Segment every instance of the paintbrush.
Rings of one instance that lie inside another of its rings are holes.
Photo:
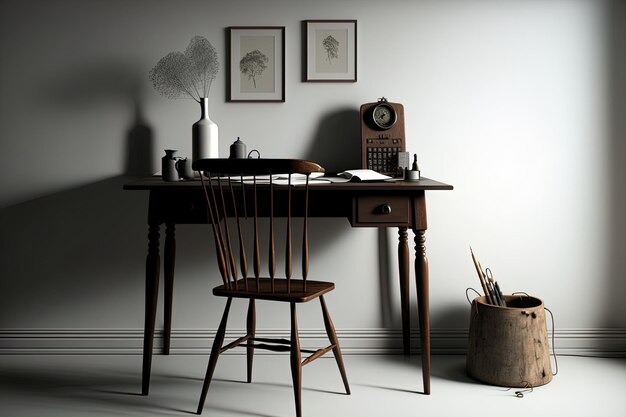
[[[470,245],[470,250],[472,258],[482,287],[486,297],[489,304],[494,304],[493,300],[491,298],[489,290],[479,262],[477,260],[475,256],[471,247]]]

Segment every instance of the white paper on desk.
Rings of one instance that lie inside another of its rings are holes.
[[[353,181],[385,181],[392,180],[392,177],[382,174],[372,170],[366,169],[358,169],[354,170],[347,170],[340,173],[335,176],[326,176],[322,177],[329,182],[336,183],[343,183]]]
[[[303,174],[291,174],[291,181],[288,174],[280,174],[272,177],[273,183],[279,185],[305,185],[307,182],[307,175]],[[323,176],[324,172],[314,172],[309,175],[308,183],[310,184],[329,183]]]
[[[277,174],[271,176],[273,184],[280,185],[287,185],[290,183],[289,178],[289,174]],[[309,184],[320,183],[326,183],[331,182],[324,178],[322,172],[315,172],[310,174],[309,179]],[[291,185],[302,185],[306,184],[306,175],[294,173],[295,174],[291,174]],[[255,178],[254,176],[231,176],[231,181],[236,182],[243,182],[245,184],[254,184]],[[256,184],[270,184],[270,175],[262,175],[260,176],[256,176]]]
[[[357,169],[353,170],[347,170],[342,172],[338,174],[339,177],[343,177],[349,180],[355,179],[361,181],[382,181],[387,180],[392,178],[392,177],[382,174],[373,170],[367,169]]]
[[[324,176],[323,179],[324,179],[328,182],[335,183],[342,183],[349,182],[350,180],[350,178],[341,177],[337,176]]]

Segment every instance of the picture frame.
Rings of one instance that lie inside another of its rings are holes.
[[[285,26],[237,26],[228,28],[229,52],[229,76],[227,100],[231,102],[285,102]]]
[[[305,44],[306,53],[305,62],[304,81],[311,82],[357,82],[357,20],[304,20],[306,37]]]

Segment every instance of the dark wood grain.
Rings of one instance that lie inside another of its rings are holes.
[[[231,243],[230,233],[229,226],[229,222],[222,222],[224,229],[224,235],[225,246],[224,250],[226,254],[226,260],[228,268],[230,272],[229,276],[234,282],[235,287],[236,289],[237,275],[237,271],[235,259],[235,252]],[[226,202],[227,198],[225,198],[224,193],[224,187],[223,185],[224,181],[219,181],[219,187],[221,206],[221,214],[220,219],[226,211]],[[227,180],[229,184],[231,184],[230,177]]]
[[[152,357],[153,344],[158,295],[160,268],[159,242],[160,228],[158,224],[150,223],[148,237],[148,254],[146,260],[146,274],[145,305],[144,341],[143,352],[142,377],[142,395],[148,395]]]
[[[258,205],[257,219],[269,217],[270,210],[274,218],[287,217],[288,211],[293,217],[316,218],[347,218],[353,227],[398,227],[401,232],[405,228],[423,232],[427,229],[425,191],[452,190],[453,186],[423,177],[420,181],[412,182],[397,181],[387,182],[312,183],[308,186],[298,185],[290,187],[275,184],[272,193],[273,208],[269,209],[269,184],[259,184],[255,187],[239,182],[226,182],[232,203],[226,202],[227,215],[247,219]],[[133,181],[123,186],[125,190],[149,190],[148,220],[149,230],[148,256],[146,260],[146,304],[143,351],[142,393],[148,393],[154,329],[157,295],[159,268],[159,240],[158,227],[162,224],[213,224],[215,247],[224,248],[219,227],[223,216],[205,202],[219,188],[215,180],[203,177],[209,188],[206,195],[200,179],[190,181],[164,182],[159,175]],[[378,217],[357,221],[357,207],[364,198],[381,204],[390,201],[408,204],[408,213],[396,219]],[[426,316],[428,309],[428,270],[422,246],[416,244],[416,271],[420,271],[415,280],[419,281],[418,304],[423,311],[419,316]],[[420,327],[428,327],[420,330],[423,362],[429,357],[430,336],[428,325],[420,323]],[[223,251],[216,251],[217,265],[221,276],[230,277],[231,268]],[[406,256],[402,235],[398,244],[398,258],[400,262],[400,277],[401,283],[407,280],[404,267]],[[246,278],[249,273],[244,244],[239,244],[239,264],[242,276]],[[403,347],[405,352],[409,352],[409,322],[403,318]],[[423,369],[424,387],[429,386],[429,363]],[[404,295],[400,295],[402,311],[408,311],[409,299]],[[236,236],[230,237],[243,243],[243,231],[238,226]],[[303,241],[303,252],[308,248],[308,234],[306,226]],[[242,292],[250,292],[254,288],[244,288],[253,281],[245,279]],[[308,276],[308,266],[303,261],[302,276]],[[289,194],[291,189],[292,206],[287,210]],[[260,261],[257,269],[261,278]],[[221,205],[219,192],[216,201]],[[229,165],[232,161],[219,162]],[[307,197],[310,204],[304,204]],[[407,258],[406,265],[411,261]]]
[[[309,237],[308,232],[308,223],[309,187],[309,176],[307,176],[306,181],[304,212],[302,239],[301,268],[302,270],[303,288],[305,292],[307,288],[307,282],[309,262],[309,245],[308,241]]]
[[[351,394],[351,393],[343,361],[340,346],[336,334],[335,328],[329,313],[323,296],[320,296],[319,298],[322,310],[324,323],[328,338],[332,345],[332,349],[341,375],[345,390],[347,395]]]
[[[368,148],[395,148],[399,151],[406,151],[406,145],[404,109],[403,104],[388,102],[386,103],[395,110],[397,118],[395,123],[388,129],[382,130],[375,125],[373,121],[373,109],[381,103],[381,101],[363,104],[360,108],[361,142],[361,150],[362,168],[369,168],[368,159]],[[382,170],[378,170],[382,173],[394,177],[399,174],[397,169],[392,171]],[[398,143],[393,143],[392,139],[398,140]]]
[[[259,238],[258,215],[258,201],[257,203],[258,191],[257,187],[256,176],[254,180],[253,191],[253,199],[254,205],[253,209],[254,227],[253,257],[254,273],[255,277],[257,280],[257,288],[259,287],[258,278],[259,280],[261,269],[260,242]]]
[[[269,275],[271,279],[271,292],[275,292],[274,285],[274,280],[276,268],[276,257],[275,244],[274,221],[274,210],[273,187],[273,182],[270,176],[270,195],[269,199],[270,203],[269,208],[269,233],[268,256],[268,265]]]
[[[205,377],[197,410],[197,414],[201,414],[202,412],[212,378],[224,339],[228,317],[232,299],[228,297],[219,327],[214,340]]]
[[[292,377],[296,411],[296,416],[301,417],[302,413],[301,384],[302,386],[302,371],[300,347],[296,313],[296,303],[290,303],[291,330],[290,335],[291,340],[290,355],[290,360]]]
[[[274,284],[274,292],[272,292],[272,279],[268,277],[258,279],[249,278],[249,291],[242,290],[245,286],[243,279],[239,281],[239,291],[232,288],[227,288],[223,285],[213,288],[213,295],[224,297],[243,298],[249,299],[252,298],[273,301],[291,302],[300,303],[307,302],[334,289],[334,284],[330,282],[307,280],[306,291],[304,288],[304,282],[301,280],[287,280],[283,278],[276,278],[273,280]]]
[[[430,395],[430,328],[429,305],[428,261],[426,256],[425,239],[425,230],[415,230],[415,248],[416,252],[415,265],[416,282],[418,299],[418,310],[421,348],[423,385],[424,394]]]
[[[409,285],[410,281],[408,236],[407,227],[400,227],[398,230],[398,256],[399,278],[399,282],[401,305],[402,334],[403,342],[403,352],[406,356],[410,354],[410,330]]]
[[[166,234],[164,250],[164,337],[163,354],[168,355],[170,351],[171,328],[172,318],[173,290],[176,246],[175,239],[175,223],[167,223],[165,234]]]
[[[301,160],[287,159],[239,159],[217,158],[203,159],[194,161],[192,166],[194,171],[209,172],[217,174],[246,175],[264,175],[279,174],[324,172],[324,168],[313,162]]]
[[[351,192],[356,192],[360,195],[367,195],[362,193],[370,191],[376,193],[394,191],[392,192],[403,191],[407,192],[414,191],[452,190],[454,186],[424,177],[417,181],[405,181],[363,182],[325,183],[310,183],[311,191],[335,191],[340,193]],[[200,189],[201,185],[200,179],[176,182],[164,182],[160,176],[153,176],[139,179],[123,185],[123,189],[128,190],[174,190],[178,191],[188,189]],[[259,185],[259,189],[270,188],[267,184],[263,185]],[[300,185],[295,188],[304,189],[304,186]],[[275,187],[285,189],[287,186],[277,186]],[[242,187],[238,184],[234,184],[235,188]],[[249,185],[244,188],[250,188]]]
[[[252,380],[252,373],[254,350],[254,345],[253,340],[255,336],[256,330],[256,320],[255,299],[251,298],[249,301],[246,324],[247,333],[246,336],[248,336],[246,353],[247,357],[247,381],[249,384]]]
[[[287,286],[287,292],[289,293],[291,289],[290,285],[292,273],[292,252],[291,219],[292,217],[291,188],[290,186],[288,190],[287,209],[287,221],[286,232],[285,255],[285,275]],[[289,176],[289,184],[291,184],[291,173]]]
[[[237,210],[236,195],[234,189],[233,191],[232,182],[229,177],[229,185],[230,191],[232,198],[232,206],[236,220],[238,237],[239,245],[239,256],[241,272],[243,279],[247,278],[247,256],[245,248],[245,242],[244,242],[241,224],[241,210]],[[244,218],[246,217],[244,209]]]
[[[213,289],[213,295],[227,298],[228,302],[212,350],[197,412],[202,411],[218,356],[225,351],[240,346],[246,346],[247,366],[247,382],[251,382],[254,349],[263,349],[279,352],[289,350],[297,417],[302,414],[301,388],[302,366],[311,362],[328,352],[333,351],[348,394],[349,389],[338,340],[322,296],[335,288],[332,282],[306,280],[309,259],[308,230],[308,184],[296,193],[292,185],[292,173],[306,173],[307,182],[309,173],[324,171],[319,165],[303,161],[276,160],[270,172],[266,161],[247,160],[241,161],[202,160],[193,166],[207,174],[201,178],[205,208],[214,238],[219,270],[222,276],[223,284]],[[256,316],[255,306],[256,300],[267,300],[289,303],[291,316],[291,336],[287,346],[283,339],[269,338],[261,340],[255,338]],[[304,303],[319,297],[322,303],[322,311],[330,345],[316,350],[301,349],[298,337],[296,311],[296,303]],[[228,311],[232,298],[249,299],[245,335],[224,346],[223,341]],[[246,257],[243,242],[249,221],[242,221],[240,214],[248,211],[246,201],[252,201],[252,237],[254,278],[243,277],[239,280],[236,268],[236,255]],[[292,214],[294,210],[304,214],[302,237],[302,279],[293,278],[293,241]],[[285,233],[284,277],[276,277],[275,222],[275,213],[286,215]],[[258,182],[258,174],[289,173],[287,188],[278,187],[270,180],[267,188],[261,188]],[[240,187],[234,186],[231,175],[252,175],[253,188],[246,191],[242,183]],[[268,217],[269,234],[267,239],[261,237],[260,216]],[[261,276],[261,253],[267,253],[268,276]],[[310,356],[301,363],[301,352],[311,351]],[[237,203],[237,188],[244,196]],[[236,233],[231,230],[231,224],[236,224]],[[267,248],[261,248],[266,241]],[[227,180],[221,175],[229,175]],[[240,241],[238,246],[234,240]]]

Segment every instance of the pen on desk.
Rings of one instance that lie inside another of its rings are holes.
[[[493,301],[491,299],[490,295],[485,279],[483,275],[482,269],[474,254],[472,249],[470,245],[470,250],[473,262],[475,266],[482,287],[486,297],[489,304],[493,304]]]

